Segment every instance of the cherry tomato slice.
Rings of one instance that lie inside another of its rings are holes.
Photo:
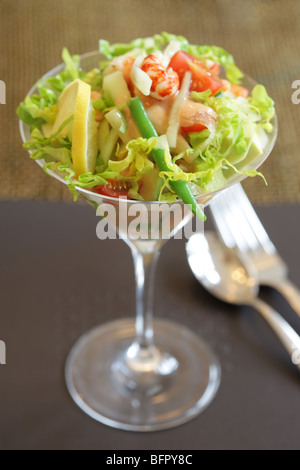
[[[109,184],[97,186],[93,187],[93,191],[99,194],[111,197],[118,198],[122,197],[128,199],[129,197],[129,189],[126,189],[122,181],[112,180],[107,180]]]
[[[207,127],[200,123],[196,123],[190,126],[185,127],[181,127],[182,131],[187,134],[193,132],[200,132],[205,129],[207,128]]]
[[[181,83],[186,72],[191,70],[192,74],[192,80],[191,91],[204,91],[210,89],[214,96],[222,87],[222,83],[220,79],[213,73],[212,68],[207,68],[202,62],[191,55],[183,51],[179,51],[174,54],[170,61],[169,65],[173,70],[177,72],[180,82]]]
[[[220,72],[221,66],[220,68],[220,64],[214,62],[210,62],[212,63],[207,66],[206,64],[206,68],[207,68],[209,72],[213,73],[213,74],[218,76]]]

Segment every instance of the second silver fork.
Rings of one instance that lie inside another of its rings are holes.
[[[219,195],[211,202],[210,207],[217,230],[225,244],[230,248],[238,247],[240,251],[247,255],[256,271],[258,280],[260,284],[269,286],[278,290],[285,298],[300,317],[300,292],[296,286],[288,279],[288,269],[286,264],[280,256],[259,219],[245,192],[240,184],[236,184]]]

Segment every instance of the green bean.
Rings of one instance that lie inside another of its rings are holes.
[[[142,102],[138,96],[128,101],[128,105],[134,120],[143,138],[148,139],[152,137],[159,137],[147,114]],[[192,193],[192,192],[186,181],[178,180],[176,181],[170,181],[170,185],[177,195],[181,198],[183,202],[189,206],[193,213],[195,215],[201,220],[205,220],[206,218]],[[165,159],[165,153],[164,149],[153,149],[151,153],[157,165],[161,171],[171,171]]]

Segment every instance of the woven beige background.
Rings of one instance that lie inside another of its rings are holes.
[[[21,146],[15,109],[33,83],[50,68],[61,62],[61,49],[66,45],[72,53],[81,53],[98,48],[98,38],[106,38],[112,42],[129,41],[135,37],[146,36],[163,31],[185,35],[192,43],[221,45],[233,54],[240,67],[258,81],[264,84],[275,101],[279,120],[279,137],[271,155],[262,167],[269,184],[267,188],[259,178],[249,179],[244,183],[251,200],[258,203],[279,203],[300,202],[300,161],[299,157],[300,141],[300,105],[294,105],[291,100],[293,80],[300,79],[300,2],[296,0],[203,0],[77,0],[0,0],[0,79],[6,82],[6,104],[0,104],[0,199],[30,199],[71,200],[68,190],[62,185],[44,174],[35,163],[30,160]]]

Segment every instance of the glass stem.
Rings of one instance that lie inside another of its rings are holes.
[[[136,308],[135,337],[113,366],[113,371],[118,383],[126,393],[133,393],[137,392],[151,396],[158,393],[168,385],[178,368],[178,360],[164,350],[162,345],[157,346],[155,343],[153,323],[153,306],[154,294],[155,272],[158,259],[163,241],[152,240],[143,242],[134,242],[128,243],[131,249],[135,268],[136,292]]]
[[[144,354],[152,348],[154,344],[153,323],[153,307],[154,293],[155,273],[160,251],[156,250],[149,253],[144,253],[134,248],[132,250],[132,254],[134,262],[136,285],[136,333],[137,335],[136,342],[139,347],[140,352],[144,351]]]

